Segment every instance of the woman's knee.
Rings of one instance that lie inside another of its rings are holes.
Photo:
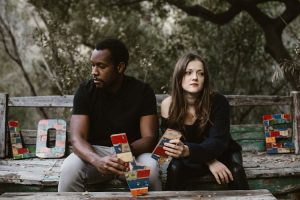
[[[233,176],[234,179],[229,186],[232,188],[230,189],[242,189],[244,190],[249,189],[249,185],[248,184],[247,179],[243,166],[239,164],[235,163],[234,163],[231,169]]]
[[[170,163],[167,170],[168,171],[168,175],[169,174],[179,175],[181,173],[183,166],[183,165],[179,160],[175,159],[173,159]]]

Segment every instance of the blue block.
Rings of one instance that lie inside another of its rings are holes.
[[[122,153],[122,149],[121,144],[117,144],[113,145],[113,146],[115,150],[116,154],[121,153]]]
[[[265,132],[265,137],[270,137],[270,133],[269,132]]]
[[[151,157],[156,160],[159,160],[160,157],[155,154],[152,154]]]
[[[130,189],[138,188],[147,187],[149,186],[149,178],[144,178],[142,179],[131,180],[127,181],[127,182]]]
[[[294,143],[292,142],[287,142],[283,144],[283,147],[290,148],[294,148]]]
[[[278,153],[278,152],[277,148],[269,148],[271,149],[267,149],[267,153],[270,154],[274,154]]]

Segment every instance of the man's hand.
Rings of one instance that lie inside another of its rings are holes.
[[[91,163],[103,174],[109,174],[124,175],[124,173],[126,169],[126,163],[117,157],[116,154],[114,155],[106,156],[98,159]]]
[[[214,176],[218,184],[222,184],[229,183],[229,181],[233,181],[233,177],[232,174],[228,168],[222,163],[215,159],[214,160],[207,162],[209,169]]]
[[[171,156],[175,158],[184,157],[190,156],[189,155],[189,149],[187,145],[184,145],[184,143],[178,139],[173,139],[175,140],[171,140],[167,143],[165,143],[163,148],[168,156]]]

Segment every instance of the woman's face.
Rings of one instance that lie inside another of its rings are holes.
[[[193,60],[188,63],[185,73],[183,77],[182,83],[182,87],[184,91],[189,93],[194,94],[198,93],[201,91],[202,91],[204,83],[204,67],[202,62],[198,60]]]

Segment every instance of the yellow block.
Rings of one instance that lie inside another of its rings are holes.
[[[266,137],[266,143],[275,143],[276,141],[275,137]]]

